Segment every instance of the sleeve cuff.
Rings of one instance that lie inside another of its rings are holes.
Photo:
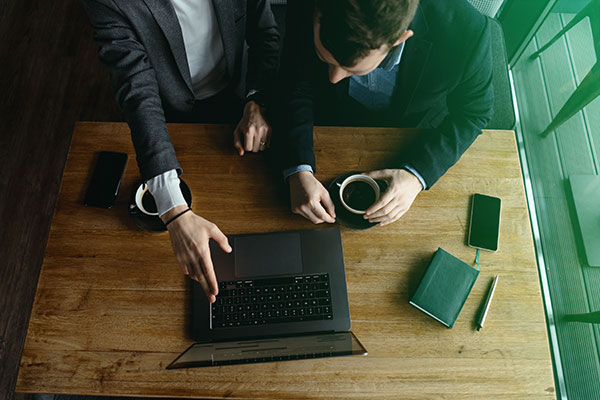
[[[314,172],[311,166],[307,164],[304,164],[292,167],[291,167],[284,170],[283,173],[284,180],[286,180],[292,175],[299,172],[304,171],[309,171],[314,174]]]
[[[178,177],[177,171],[174,169],[154,177],[147,181],[148,188],[155,200],[159,215],[161,216],[168,211],[177,206],[187,204],[180,188],[180,181]]]
[[[409,164],[405,164],[402,168],[408,171],[414,175],[415,175],[422,185],[423,186],[423,190],[427,189],[427,187],[426,183],[421,174],[417,171],[411,166]]]
[[[249,101],[253,101],[263,108],[267,108],[267,100],[265,97],[264,93],[255,89],[250,89],[246,95],[245,99],[245,103],[248,103]]]

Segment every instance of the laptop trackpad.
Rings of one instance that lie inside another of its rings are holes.
[[[262,235],[235,237],[235,273],[237,277],[255,277],[267,275],[269,276],[302,273],[301,241],[299,233],[294,232],[292,233],[281,233]]]

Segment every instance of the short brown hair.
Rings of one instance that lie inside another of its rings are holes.
[[[386,44],[391,47],[407,29],[415,15],[419,0],[316,0],[316,12],[319,16],[320,30],[319,36],[322,44],[333,56],[341,66],[352,67],[372,50],[377,49]]]

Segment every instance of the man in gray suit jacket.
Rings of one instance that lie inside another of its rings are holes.
[[[200,283],[212,303],[218,293],[218,286],[210,255],[209,239],[215,239],[224,251],[231,252],[226,236],[215,225],[189,210],[179,188],[179,176],[182,172],[167,131],[166,122],[239,122],[234,132],[234,145],[240,154],[264,150],[270,136],[270,128],[263,114],[271,91],[270,84],[277,68],[279,35],[268,0],[83,0],[92,24],[101,59],[109,68],[118,103],[125,119],[129,125],[140,171],[156,201],[160,217],[167,226],[176,258],[183,272]]]

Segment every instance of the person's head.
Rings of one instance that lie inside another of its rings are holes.
[[[329,65],[329,79],[333,84],[351,75],[363,75],[367,74],[376,68],[394,46],[398,45],[412,36],[413,32],[407,29],[415,14],[419,0],[317,0],[314,21],[314,35],[315,49],[320,59]]]

